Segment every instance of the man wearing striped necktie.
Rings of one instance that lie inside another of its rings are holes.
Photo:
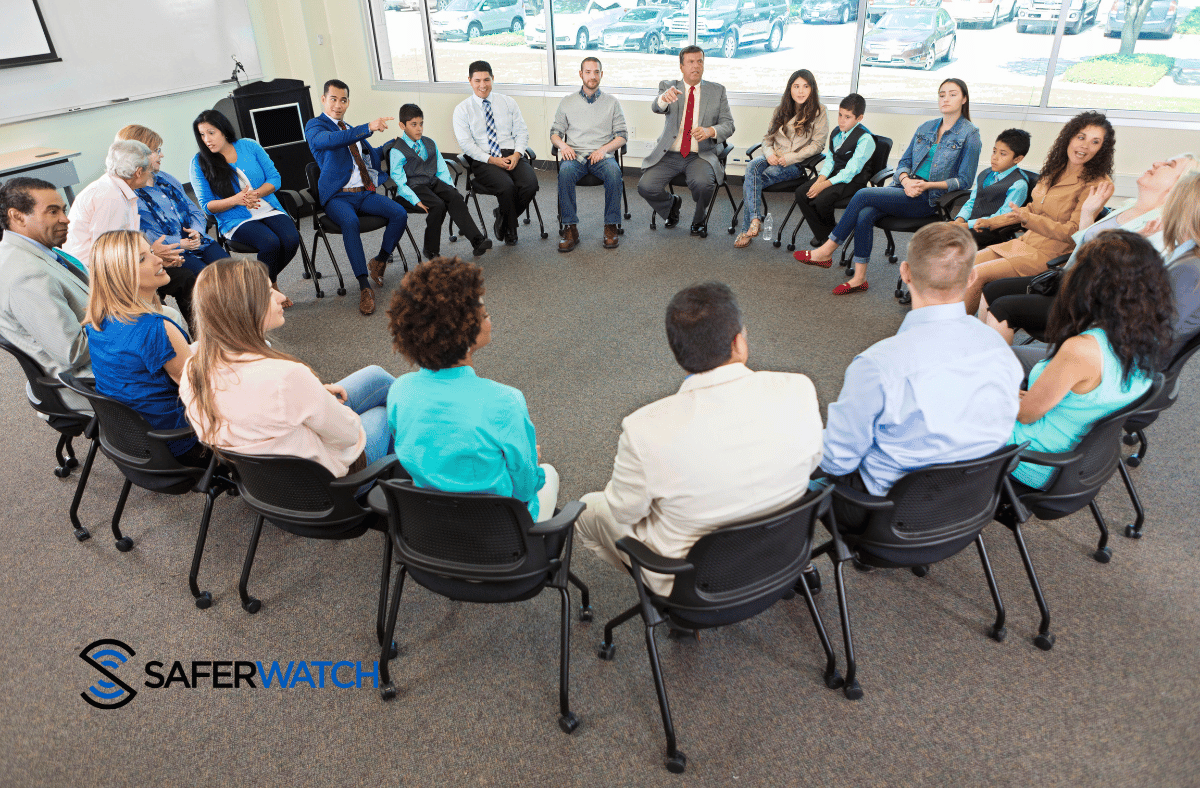
[[[485,61],[474,61],[469,67],[472,96],[457,106],[453,114],[453,125],[456,138],[463,153],[475,162],[474,179],[487,193],[496,195],[499,203],[493,214],[496,218],[493,228],[497,239],[503,238],[507,246],[516,245],[518,217],[526,210],[538,191],[537,176],[524,154],[528,144],[529,133],[517,103],[510,97],[492,91],[493,76],[490,64]]]

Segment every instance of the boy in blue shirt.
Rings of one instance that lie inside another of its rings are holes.
[[[980,172],[969,198],[955,218],[955,222],[968,225],[980,250],[1011,239],[1019,227],[999,225],[992,227],[995,219],[1011,210],[1012,205],[1023,206],[1029,195],[1028,176],[1018,166],[1030,149],[1030,134],[1022,129],[1010,128],[998,135],[991,156],[990,169]]]
[[[865,168],[876,149],[874,137],[861,122],[865,113],[866,101],[861,95],[852,92],[840,102],[836,129],[832,132],[816,177],[810,179],[796,190],[796,203],[814,234],[811,245],[815,247],[822,245],[835,226],[834,207],[840,200],[847,199],[866,184],[871,174]]]
[[[426,224],[423,253],[427,260],[440,255],[441,228],[447,212],[473,247],[473,256],[480,257],[492,246],[492,242],[483,236],[471,216],[464,197],[458,192],[444,160],[433,139],[423,137],[423,111],[416,104],[405,104],[399,109],[398,117],[403,133],[393,141],[389,156],[388,165],[391,177],[397,187],[397,198],[409,213],[425,212]]]

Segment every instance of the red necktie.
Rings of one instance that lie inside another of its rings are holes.
[[[365,190],[370,191],[375,191],[371,177],[362,157],[357,142],[349,146],[354,161],[358,169]],[[349,127],[342,120],[337,123],[342,130],[346,130]]]
[[[681,156],[685,157],[689,155],[691,151],[692,137],[691,133],[692,129],[692,117],[694,106],[694,92],[695,88],[693,85],[689,90],[688,99],[685,112],[685,116],[683,132],[683,137],[681,141],[680,152]]]

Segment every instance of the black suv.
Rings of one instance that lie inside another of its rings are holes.
[[[742,47],[763,44],[767,51],[776,51],[780,47],[789,10],[786,0],[699,0],[696,44],[708,51],[715,51],[726,58],[734,58]],[[677,51],[688,43],[689,14],[685,9],[667,18],[665,42],[667,48]]]

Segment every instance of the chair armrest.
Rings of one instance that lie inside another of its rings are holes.
[[[722,150],[718,155],[719,160],[724,164],[727,160],[728,156],[734,151],[734,146],[731,144],[725,143]]]
[[[1049,467],[1063,468],[1081,459],[1083,455],[1078,451],[1059,453],[1051,453],[1025,450],[1020,453],[1021,461]]]
[[[525,156],[531,163],[536,161],[537,157],[536,152],[530,147],[525,148]]]
[[[313,196],[311,192],[307,187],[298,191],[299,196],[305,204],[313,205],[317,205],[317,201]]]
[[[57,379],[45,376],[40,376],[34,381],[38,384],[53,389],[66,388],[66,384]]]
[[[752,159],[755,152],[762,148],[762,143],[758,143],[747,149],[746,153],[747,159]]]
[[[443,158],[448,168],[452,173],[454,182],[457,185],[458,178],[461,176],[463,169],[461,162],[458,161],[457,156],[452,155],[448,157],[443,155]]]
[[[682,559],[669,559],[656,553],[635,538],[626,536],[616,542],[616,547],[630,556],[636,566],[654,573],[676,575],[694,568],[690,562]]]
[[[845,485],[834,485],[833,496],[870,511],[885,511],[894,508],[894,502],[889,499],[856,490]]]
[[[881,186],[891,178],[894,173],[894,168],[886,167],[873,176],[869,181],[871,185],[877,187]]]
[[[968,198],[970,194],[970,190],[954,190],[945,192],[938,200],[937,206],[947,221],[952,221],[957,213]]]
[[[349,488],[352,492],[368,482],[381,478],[396,468],[402,468],[395,454],[389,454],[371,464],[361,471],[335,480],[330,483],[330,489],[338,489]]]
[[[1065,265],[1070,258],[1069,254],[1061,255],[1050,260],[1047,264],[1047,269],[1058,269]]]
[[[579,501],[572,501],[563,506],[557,514],[549,520],[535,524],[527,532],[533,536],[546,536],[561,532],[572,525],[586,508],[586,504]]]
[[[195,436],[194,430],[190,427],[186,427],[170,430],[155,430],[147,432],[146,435],[150,439],[162,442],[178,441]]]

